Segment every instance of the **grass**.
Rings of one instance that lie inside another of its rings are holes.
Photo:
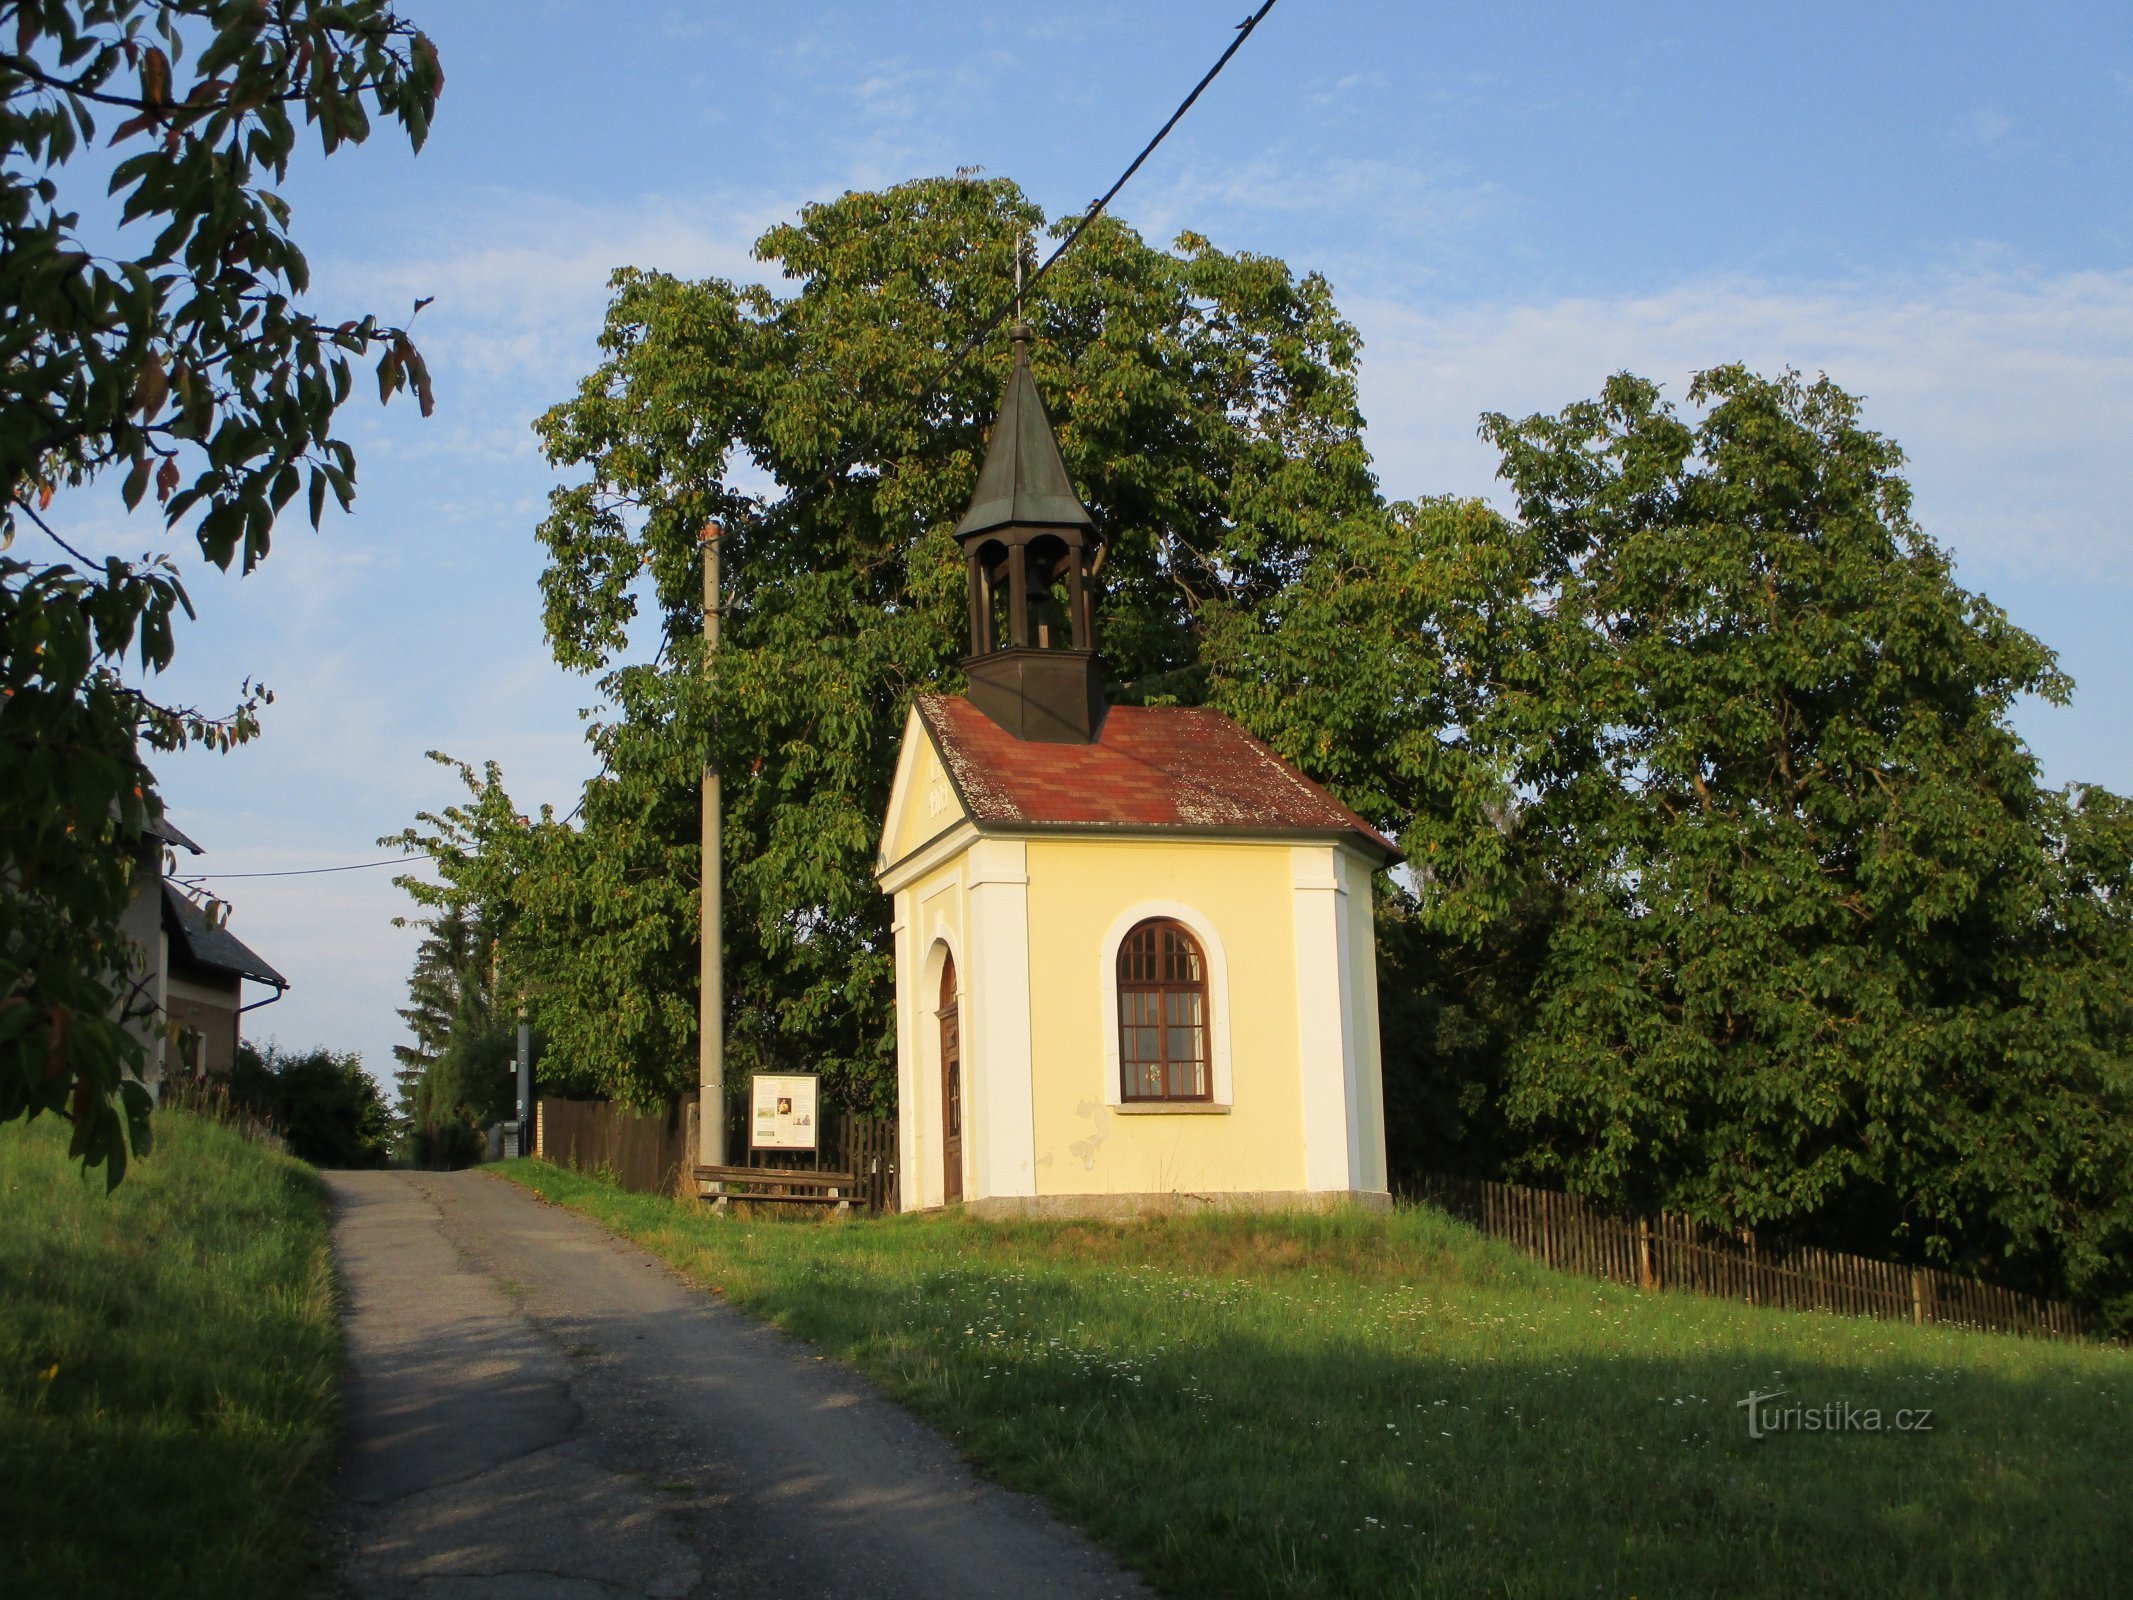
[[[108,1198],[100,1177],[85,1181],[65,1156],[66,1128],[51,1119],[0,1126],[0,1546],[6,1593],[55,1597],[281,1596],[315,1585],[323,1575],[314,1535],[335,1426],[340,1349],[323,1189],[314,1171],[211,1122],[168,1110],[156,1115],[156,1148]]]
[[[505,1175],[649,1248],[698,1282],[869,1373],[1000,1481],[1040,1494],[1174,1596],[2100,1594],[2118,1591],[2133,1563],[2133,1493],[2123,1473],[2133,1424],[2133,1360],[2126,1353],[1641,1293],[1543,1270],[1427,1207],[1383,1217],[1194,1217],[1129,1224],[987,1223],[943,1215],[852,1221],[720,1218],[681,1202],[624,1193],[583,1175],[524,1160]],[[1879,1410],[1883,1432],[1747,1434],[1745,1395],[1786,1389],[1782,1404]],[[1930,1431],[1894,1431],[1897,1410],[1932,1410]]]

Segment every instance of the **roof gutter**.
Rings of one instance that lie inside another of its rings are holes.
[[[240,1016],[247,1012],[275,1003],[285,996],[288,985],[274,985],[275,992],[266,999],[239,1006],[234,1014]]]
[[[1241,842],[1286,844],[1319,843],[1347,846],[1366,858],[1376,860],[1378,870],[1403,864],[1409,858],[1397,848],[1355,828],[1256,826],[1246,823],[1195,824],[1187,823],[1048,822],[1001,819],[973,822],[980,834],[1008,836],[1101,837],[1160,843],[1180,837]]]

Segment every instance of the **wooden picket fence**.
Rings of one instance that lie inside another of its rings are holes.
[[[1625,1220],[1571,1195],[1475,1179],[1427,1176],[1414,1186],[1414,1193],[1513,1245],[1520,1253],[1557,1269],[1652,1289],[1677,1289],[1754,1304],[2061,1339],[2082,1339],[2086,1324],[2077,1308],[1936,1270],[1905,1266],[1809,1247],[1765,1248],[1751,1235],[1729,1236],[1676,1214]]]

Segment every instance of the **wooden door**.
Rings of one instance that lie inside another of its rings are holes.
[[[957,977],[952,954],[944,957],[938,1015],[942,1077],[942,1113],[944,1176],[944,1203],[959,1203],[963,1196],[962,1122],[962,1094]]]

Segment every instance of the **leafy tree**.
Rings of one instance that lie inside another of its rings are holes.
[[[345,509],[354,491],[354,456],[332,425],[354,382],[353,362],[375,356],[380,397],[411,386],[429,410],[429,377],[406,332],[369,318],[323,319],[302,308],[309,270],[290,232],[290,207],[266,185],[285,178],[302,116],[329,155],[370,135],[373,116],[394,120],[419,149],[443,81],[434,48],[383,1],[21,0],[8,6],[0,78],[0,548],[26,533],[49,541],[66,560],[0,555],[0,808],[0,1120],[52,1111],[74,1122],[73,1153],[115,1182],[148,1135],[141,1048],[125,1024],[146,1017],[119,922],[159,799],[137,751],[251,738],[265,692],[251,687],[228,716],[159,704],[122,682],[129,653],[145,675],[168,666],[186,596],[169,553],[91,561],[50,524],[55,490],[117,475],[129,509],[153,497],[167,531],[192,539],[210,562],[247,571],[266,555],[277,516],[301,493],[315,525],[329,495]],[[101,133],[116,151],[109,186],[120,207],[111,254],[91,248],[61,180]]]
[[[456,1165],[475,1158],[480,1130],[515,1113],[516,1024],[525,984],[505,959],[506,938],[520,917],[512,895],[535,878],[529,823],[513,809],[493,762],[482,775],[433,751],[432,759],[454,767],[473,798],[471,804],[419,815],[418,826],[379,842],[427,852],[439,875],[439,883],[404,876],[395,882],[430,911],[409,989],[414,1004],[401,1012],[417,1034],[417,1045],[395,1049],[410,1068],[407,1111],[413,1152],[425,1165]],[[546,836],[564,831],[544,823]]]
[[[1524,1026],[1503,1061],[1520,1165],[1625,1205],[1682,1209],[1721,1225],[1803,1233],[1879,1251],[1895,1247],[2097,1295],[2124,1281],[2133,1227],[2133,1037],[2123,976],[2132,928],[2126,803],[2098,791],[2049,795],[2007,717],[2020,694],[2063,700],[2071,689],[2045,647],[1955,580],[1946,554],[1914,524],[1897,447],[1860,426],[1856,401],[1828,381],[1765,380],[1734,366],[1705,373],[1689,391],[1701,420],[1682,421],[1647,382],[1624,377],[1555,417],[1485,418],[1521,515],[1492,542],[1520,602],[1471,670],[1491,686],[1473,732],[1508,777],[1518,805],[1505,837],[1544,866],[1559,895]]]
[[[417,1091],[429,1070],[440,1060],[449,1042],[462,991],[490,960],[473,922],[459,906],[449,907],[422,922],[423,932],[409,984],[409,1004],[397,1013],[408,1025],[415,1043],[392,1047],[396,1062],[397,1112],[404,1125],[414,1126]],[[396,926],[407,926],[407,919],[396,919]]]
[[[317,1167],[366,1168],[385,1165],[389,1151],[391,1116],[378,1085],[363,1068],[359,1055],[320,1048],[292,1053],[272,1044],[263,1052],[241,1043],[228,1085],[231,1102],[264,1118],[285,1137],[292,1153]]]
[[[450,1035],[440,1058],[426,1070],[418,1090],[412,1155],[423,1165],[445,1167],[462,1166],[479,1158],[485,1128],[514,1114],[515,1013],[498,1013],[484,988],[463,990]]]
[[[505,941],[559,1054],[596,1086],[631,1099],[661,1098],[693,1082],[696,951],[696,780],[709,736],[726,792],[729,1057],[736,1071],[803,1061],[828,1073],[849,1101],[887,1103],[893,1092],[887,908],[871,877],[898,730],[913,691],[958,687],[964,619],[962,562],[950,532],[966,505],[1011,356],[1003,336],[951,371],[947,358],[997,305],[1021,240],[1045,220],[1007,181],[927,180],[813,206],[757,244],[791,289],[617,273],[597,371],[537,425],[550,461],[571,473],[544,521],[546,629],[559,662],[603,677],[612,715],[594,730],[606,767],[586,793],[583,826],[528,844],[545,875],[513,890],[520,916]],[[1203,645],[1220,613],[1271,604],[1341,521],[1377,506],[1353,392],[1357,341],[1320,279],[1186,235],[1164,252],[1107,218],[1032,293],[1036,368],[1070,469],[1108,538],[1101,638],[1120,701],[1205,700],[1217,684]],[[701,656],[701,529],[721,522],[729,587],[722,649],[708,669]],[[644,605],[661,643],[656,664],[614,668]]]

